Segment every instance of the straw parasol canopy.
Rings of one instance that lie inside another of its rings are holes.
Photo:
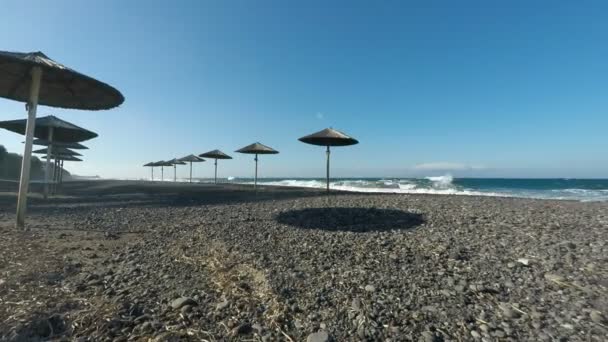
[[[217,183],[217,160],[220,159],[232,159],[232,157],[228,155],[217,149],[199,155],[199,157],[203,157],[210,158],[214,159],[215,172],[214,181],[216,185]]]
[[[204,162],[205,160],[192,154],[189,155],[178,159],[180,161],[185,162],[189,162],[190,164],[190,176],[189,181],[191,184],[192,180],[192,163],[195,162]]]
[[[34,136],[36,113],[38,104],[54,107],[88,110],[99,110],[117,107],[124,102],[124,97],[118,90],[107,84],[85,75],[54,61],[41,52],[35,52],[25,53],[0,51],[0,97],[6,98],[26,103],[26,109],[28,113],[27,125],[25,131],[26,140],[23,154],[17,207],[16,224],[17,228],[25,228],[25,213],[30,175],[30,166],[33,136]],[[48,177],[49,163],[47,162],[47,170],[45,178],[48,185]],[[45,196],[48,191],[48,186],[45,186]],[[52,138],[47,139],[52,142]]]
[[[73,70],[51,59],[41,52],[33,52],[25,53],[0,51],[0,96],[14,100],[27,103],[31,101],[32,70],[40,67],[41,74],[39,78],[40,87],[37,103],[41,105],[63,108],[87,110],[97,110],[110,109],[121,105],[124,101],[124,97],[118,90],[107,84]]]
[[[342,132],[336,130],[332,128],[327,128],[320,131],[304,137],[297,139],[305,143],[321,146],[344,146],[353,145],[358,143],[358,141]]]
[[[45,139],[36,139],[32,141],[34,146],[35,145],[47,146],[51,144],[55,147],[63,147],[73,149],[88,149],[88,147],[79,143],[75,142],[69,142],[71,143],[54,141],[52,143]]]
[[[258,142],[257,142],[250,145],[244,147],[236,151],[236,152],[248,154],[278,154],[279,152],[269,147]]]
[[[43,154],[60,155],[65,155],[82,156],[82,154],[64,147],[55,147],[52,152],[52,153],[49,152],[49,148],[45,148],[33,151],[32,153]]]
[[[51,158],[64,161],[77,161],[79,162],[83,160],[71,155],[57,154],[52,156],[51,157]],[[47,159],[46,155],[41,158]]]
[[[35,124],[34,136],[37,138],[49,141],[53,144],[56,142],[66,143],[79,142],[89,140],[97,137],[98,134],[51,115],[43,117],[37,118]],[[17,119],[19,120],[0,121],[0,127],[19,134],[26,134],[27,119]]]
[[[255,159],[254,157],[255,165],[254,188],[257,189],[257,185],[258,163],[258,154],[278,154],[279,152],[269,147],[258,142],[249,145],[244,147],[235,152],[247,154],[255,154]]]
[[[327,157],[326,170],[326,186],[327,192],[329,192],[330,174],[330,146],[347,146],[351,145],[358,144],[358,141],[342,132],[336,130],[332,128],[327,128],[318,132],[299,138],[299,140],[305,143],[314,145],[323,146],[327,147],[326,153]]]

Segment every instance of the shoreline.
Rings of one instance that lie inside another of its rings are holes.
[[[390,189],[379,191],[371,189],[366,191],[364,188],[356,189],[340,189],[332,188],[330,193],[335,194],[345,193],[379,195],[398,195],[421,196],[441,196],[506,198],[528,200],[553,201],[566,201],[584,203],[607,203],[608,199],[587,199],[565,198],[552,198],[506,194],[491,192],[485,193],[480,191],[468,190],[463,191],[467,193],[445,193],[427,192],[423,189],[419,192],[406,190],[402,191],[390,191]],[[189,187],[206,187],[210,186],[223,187],[230,187],[243,190],[252,189],[253,185],[249,183],[221,183],[215,184],[211,181],[199,182],[178,181],[140,180],[108,179],[103,179],[88,179],[84,180],[80,179],[67,181],[65,183],[68,188],[75,184],[98,183],[107,183],[136,185],[137,184],[149,184],[169,188],[173,185],[182,189]],[[281,185],[258,183],[259,189],[271,189],[288,190],[325,193],[325,188],[320,187],[289,185]],[[5,194],[16,193],[18,186],[18,181],[0,180],[0,192]],[[30,182],[30,196],[41,193],[43,188],[43,182]]]

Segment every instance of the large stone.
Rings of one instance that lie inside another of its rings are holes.
[[[187,297],[180,297],[171,302],[171,307],[174,309],[179,309],[187,305],[193,306],[197,306],[198,304],[196,301],[191,298]]]
[[[315,333],[309,334],[306,341],[309,342],[326,342],[329,340],[329,336],[327,332],[323,331],[320,331]]]

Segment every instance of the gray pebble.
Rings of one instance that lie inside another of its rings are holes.
[[[187,305],[195,306],[199,304],[191,298],[187,297],[182,297],[176,299],[171,302],[171,307],[175,309],[179,309]]]
[[[323,331],[320,331],[315,333],[309,334],[306,341],[309,342],[326,342],[329,340],[329,336],[327,332]]]

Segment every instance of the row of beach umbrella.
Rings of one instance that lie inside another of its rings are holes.
[[[45,184],[49,183],[50,160],[55,159],[56,163],[70,160],[75,161],[80,160],[73,154],[52,152],[54,148],[74,149],[79,146],[74,144],[94,138],[97,134],[51,116],[36,120],[37,109],[38,105],[60,108],[95,111],[112,109],[121,105],[125,99],[121,92],[112,86],[76,71],[53,60],[41,52],[16,52],[0,51],[0,97],[24,103],[28,119],[8,121],[5,128],[25,135],[24,147],[17,203],[16,224],[17,228],[25,229],[25,219],[29,184],[32,149],[35,136],[41,145],[46,144],[47,148],[39,153],[46,153]],[[338,131],[329,128],[301,138],[300,141],[315,145],[326,146],[327,162],[327,189],[329,192],[329,177],[330,147],[357,144],[356,140]],[[254,186],[257,186],[257,175],[258,155],[279,153],[277,151],[258,142],[237,150],[238,153],[255,154],[255,175]],[[220,151],[215,150],[198,156],[215,159],[217,182],[217,160],[231,158]],[[189,163],[197,162],[188,155]],[[45,186],[45,194],[48,194],[48,186]]]
[[[188,163],[190,164],[190,174],[189,181],[192,182],[192,163],[200,162],[204,162],[206,160],[202,158],[204,157],[214,159],[215,173],[214,181],[217,185],[217,161],[220,159],[232,159],[232,157],[226,154],[221,151],[216,149],[202,154],[198,156],[191,154],[182,158],[165,161],[150,162],[143,165],[145,167],[151,167],[151,179],[154,180],[154,167],[161,167],[161,180],[164,180],[164,167],[167,166],[167,167],[174,166],[174,182],[176,179],[176,165],[184,165]]]
[[[326,147],[326,191],[329,192],[330,176],[330,146],[345,146],[357,144],[357,140],[339,131],[332,128],[327,128],[320,131],[303,137],[298,139],[304,143]],[[215,159],[215,174],[214,181],[217,185],[217,159],[233,159],[219,150],[213,150],[196,156],[192,154],[182,158],[165,161],[150,162],[143,165],[145,167],[151,167],[151,179],[154,179],[153,167],[161,167],[161,180],[164,180],[164,166],[174,166],[174,181],[176,181],[176,165],[190,163],[190,182],[192,182],[192,163],[205,161],[202,157]],[[271,154],[278,154],[278,151],[266,145],[256,142],[235,151],[239,153],[254,154],[255,167],[254,176],[254,189],[257,189],[258,167],[258,155]]]
[[[53,60],[41,52],[16,52],[0,51],[0,97],[25,103],[25,108],[28,114],[24,130],[19,132],[25,135],[25,143],[19,185],[19,191],[17,203],[16,224],[17,228],[25,229],[25,219],[27,204],[27,196],[29,185],[32,147],[37,125],[36,116],[38,105],[69,109],[88,110],[105,110],[117,107],[124,102],[124,97],[118,90],[111,86],[74,70]],[[77,139],[72,135],[67,135],[64,140],[58,140],[63,127],[55,127],[46,130],[45,134],[36,135],[37,138],[48,140],[49,149],[46,157],[48,170],[49,168],[50,159],[73,158],[62,155],[54,155],[52,152],[54,140],[68,143],[84,141],[88,139]],[[48,172],[44,174],[48,184]],[[44,193],[49,193],[47,188]]]
[[[32,140],[32,145],[41,145],[47,147],[32,151],[32,153],[46,155],[42,158],[46,159],[44,186],[44,197],[46,198],[51,190],[49,189],[51,184],[55,184],[62,181],[62,171],[64,161],[83,161],[77,156],[83,156],[73,149],[89,149],[80,142],[95,138],[99,135],[93,132],[51,115],[35,119],[35,128],[33,134],[38,139]],[[16,120],[0,121],[0,127],[19,134],[25,134],[27,127],[27,120],[23,119]],[[53,182],[49,182],[49,177],[53,177]]]

